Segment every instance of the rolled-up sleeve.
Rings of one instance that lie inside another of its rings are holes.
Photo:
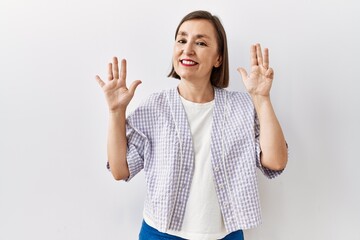
[[[146,136],[137,129],[136,128],[132,126],[131,122],[128,118],[126,126],[127,144],[127,161],[130,174],[128,178],[124,181],[128,182],[129,181],[138,173],[144,168],[144,154],[145,148],[147,144],[147,140]]]

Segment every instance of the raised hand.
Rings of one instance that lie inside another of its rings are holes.
[[[266,47],[264,50],[264,55],[263,57],[260,44],[255,45],[252,45],[250,50],[251,56],[251,71],[249,75],[244,68],[239,68],[237,69],[241,76],[247,91],[253,96],[264,96],[268,97],[269,96],[272,83],[274,77],[274,73],[273,69],[269,67],[269,51]]]
[[[97,74],[96,79],[98,83],[102,89],[104,93],[109,107],[109,111],[114,112],[121,110],[126,110],[126,108],[133,97],[135,91],[137,87],[141,82],[140,80],[137,80],[132,83],[128,89],[126,83],[126,60],[122,59],[121,63],[120,76],[119,73],[118,61],[117,57],[113,57],[113,63],[108,63],[108,82],[105,83]]]

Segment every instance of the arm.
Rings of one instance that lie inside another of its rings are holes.
[[[111,172],[115,180],[122,180],[126,179],[130,175],[128,167],[126,158],[127,150],[126,127],[126,110],[122,110],[117,112],[111,112],[110,110],[109,116],[108,139],[107,146],[107,150],[108,160]]]
[[[269,67],[269,56],[268,49],[264,49],[264,60],[262,54],[260,44],[251,46],[251,72],[249,76],[244,68],[239,68],[238,70],[241,75],[247,90],[251,96],[257,113],[260,125],[260,136],[261,158],[261,164],[265,167],[272,170],[280,170],[284,169],[287,163],[287,157],[288,159],[286,142],[280,125],[274,111],[270,98],[270,91],[274,75],[273,69]]]
[[[105,95],[109,109],[108,147],[107,148],[108,156],[108,160],[113,177],[117,180],[121,180],[126,179],[129,175],[129,171],[126,158],[127,150],[126,127],[126,109],[134,94],[136,88],[141,82],[140,80],[134,81],[128,89],[126,86],[126,60],[121,60],[121,70],[119,76],[118,61],[115,56],[113,59],[113,63],[109,63],[108,68],[108,82],[106,83],[97,75],[96,79],[103,91]]]
[[[264,98],[254,96],[256,97],[252,97],[254,104],[258,117],[260,125],[260,132],[261,162],[262,166],[272,170],[282,170],[286,167],[287,161],[287,148],[285,139],[280,125],[276,116],[270,100],[270,98]]]

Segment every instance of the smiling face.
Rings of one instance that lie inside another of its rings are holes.
[[[181,25],[177,34],[173,54],[173,64],[175,71],[181,78],[189,81],[210,82],[210,78],[213,67],[219,67],[221,63],[221,58],[218,52],[218,45],[216,39],[215,30],[212,24],[208,20],[200,19],[186,21]]]

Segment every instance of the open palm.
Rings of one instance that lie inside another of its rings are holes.
[[[121,62],[121,67],[119,75],[118,59],[114,56],[113,63],[108,63],[108,79],[109,81],[105,83],[99,76],[96,76],[96,79],[103,91],[105,95],[108,105],[110,111],[116,111],[125,109],[133,97],[135,91],[137,87],[141,82],[140,80],[137,80],[132,83],[128,89],[126,83],[126,61],[124,58]]]
[[[250,50],[251,56],[251,71],[249,75],[244,68],[237,68],[240,73],[246,89],[251,95],[256,96],[254,95],[261,96],[269,96],[272,83],[274,75],[273,69],[269,67],[269,52],[267,48],[264,49],[264,56],[263,58],[260,44],[255,44],[257,45],[252,45]]]

